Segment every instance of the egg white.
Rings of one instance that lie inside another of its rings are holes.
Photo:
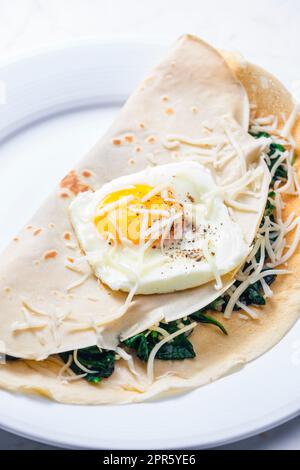
[[[187,289],[202,285],[216,278],[216,271],[222,276],[229,273],[241,265],[249,253],[249,247],[245,241],[241,228],[231,219],[228,209],[223,201],[217,186],[209,170],[196,162],[188,161],[145,169],[141,172],[122,177],[111,181],[95,192],[80,193],[70,205],[71,220],[80,245],[84,251],[96,276],[113,290],[129,292],[136,286],[136,294],[151,294],[168,293]],[[95,214],[99,204],[107,195],[131,185],[148,185],[152,187],[163,185],[170,187],[175,198],[184,207],[188,207],[188,214],[192,213],[197,220],[197,225],[186,230],[182,239],[174,241],[166,240],[162,251],[160,247],[146,251],[141,259],[139,246],[120,243],[112,247],[96,228],[94,221]],[[204,243],[212,255],[214,268],[204,255],[196,260],[194,252],[203,250]],[[209,199],[209,205],[203,196],[216,190],[215,196]],[[188,251],[193,254],[187,256]]]

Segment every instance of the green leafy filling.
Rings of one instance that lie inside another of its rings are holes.
[[[247,288],[240,297],[238,301],[247,306],[264,306],[266,302],[264,295],[263,289],[260,282],[258,281]],[[275,212],[275,206],[272,202],[275,197],[275,193],[272,188],[273,188],[276,181],[281,180],[287,180],[287,171],[281,166],[279,166],[271,182],[271,190],[269,194],[269,198],[267,202],[264,215],[261,225],[263,227],[266,217],[269,217],[271,221],[275,220],[274,216]],[[224,312],[229,301],[230,297],[225,294],[210,305],[201,311],[205,314],[207,311]],[[275,153],[277,151],[281,153],[285,152],[285,148],[281,145],[276,143],[271,143],[268,155],[271,158]],[[274,276],[268,276],[264,278],[265,282],[270,286],[275,282],[277,276],[273,275]],[[279,154],[278,157],[271,159],[271,163],[268,167],[270,172],[281,156]],[[256,138],[262,138],[260,137],[270,138],[270,134],[263,132],[256,134],[251,134]],[[275,233],[270,235],[271,242],[275,240],[277,235]],[[257,263],[260,259],[261,253],[259,249],[256,257]],[[241,285],[241,281],[237,281],[233,284],[236,288]],[[234,307],[234,311],[239,311],[242,309],[236,305]],[[244,269],[248,268],[251,264],[245,264]],[[295,153],[294,160],[298,157]],[[193,318],[193,314],[192,316],[189,318]]]
[[[94,373],[89,373],[84,377],[88,382],[98,384],[102,379],[110,377],[114,371],[116,354],[112,351],[104,350],[100,350],[96,345],[91,347],[78,350],[77,354],[77,358],[80,364],[82,364],[85,368],[90,369]],[[77,366],[73,359],[70,367],[77,375],[85,373],[82,369]],[[60,354],[60,356],[65,363],[67,363],[71,354],[73,358],[73,350],[69,352],[65,352]],[[95,374],[94,371],[98,371]]]
[[[270,158],[270,164],[268,164],[269,171],[271,172],[273,168],[278,161],[282,155],[280,155],[286,151],[286,150],[281,144],[275,143],[274,142],[270,144],[270,150],[268,154]],[[271,186],[272,188],[277,180],[286,180],[288,176],[287,172],[284,168],[283,166],[279,166],[275,173],[275,174],[272,179]],[[265,132],[261,132],[257,134],[252,134],[253,136],[254,137],[258,139],[263,137],[267,138],[271,138],[269,134]],[[272,158],[276,152],[279,152],[279,154],[276,158]]]
[[[227,336],[228,336],[228,333],[223,324],[212,317],[206,314],[205,315],[205,311],[211,311],[213,310],[218,311],[218,307],[217,307],[216,303],[213,303],[204,310],[201,310],[195,313],[190,316],[191,320],[195,321],[199,323],[208,324],[215,326],[220,329],[223,334]],[[223,304],[223,299],[222,302]]]
[[[93,383],[98,383],[104,378],[108,377],[114,372],[115,358],[115,353],[110,351],[101,351],[96,347],[82,349],[78,351],[78,361],[87,368],[93,370],[97,370],[97,374],[86,374],[85,379]],[[188,325],[194,322],[211,325],[217,327],[224,335],[228,334],[225,328],[221,323],[211,316],[206,313],[211,312],[224,312],[229,300],[229,296],[225,294],[203,309],[196,312],[184,320],[167,323],[160,323],[159,327],[171,334],[179,331],[183,324]],[[188,359],[193,359],[196,355],[192,344],[188,338],[191,332],[188,334],[184,333],[176,337],[162,346],[158,351],[155,357],[156,359],[166,361],[170,360],[177,361]],[[153,348],[162,340],[163,336],[159,332],[151,330],[147,330],[132,337],[124,341],[123,345],[136,353],[136,354],[143,362],[147,362]],[[240,302],[245,305],[263,306],[266,302],[263,290],[260,282],[256,282],[248,287],[240,297]],[[275,197],[275,193],[273,189],[275,182],[279,180],[286,180],[288,175],[284,167],[279,166],[275,173],[270,186],[271,189],[262,222],[262,226],[267,216],[274,222],[275,205],[271,202]],[[268,155],[270,158],[269,170],[271,171],[285,149],[282,145],[275,143],[271,143]],[[276,276],[268,276],[264,278],[266,283],[270,286],[276,280]],[[70,368],[77,374],[82,374],[82,372],[73,361]],[[257,134],[252,134],[255,138],[270,137],[269,133],[261,132]],[[72,352],[60,354],[65,363],[68,361],[69,356]],[[256,256],[257,261],[259,261],[261,254],[259,250]],[[233,286],[237,287],[242,283],[237,280]],[[238,311],[242,310],[236,305],[233,310]],[[276,158],[272,158],[277,151],[279,154]],[[246,264],[245,269],[251,265]],[[295,153],[294,160],[297,158]]]
[[[193,359],[196,355],[192,344],[188,338],[189,334],[183,333],[163,345],[158,351],[155,358],[159,360],[169,360],[178,361],[186,359]],[[147,362],[151,352],[155,345],[161,341],[163,337],[158,331],[148,330],[128,339],[124,343],[125,346],[133,350],[142,361]],[[189,325],[192,321],[195,322],[209,324],[213,325],[219,328],[223,333],[227,335],[227,332],[223,325],[212,317],[205,315],[203,311],[198,311],[185,320],[179,321],[175,321],[168,323],[160,323],[159,327],[170,334],[174,333],[180,330],[182,326],[181,323],[184,325]]]
[[[175,361],[194,358],[195,354],[192,343],[189,340],[187,335],[183,333],[161,347],[156,355],[156,359],[163,360],[175,360]],[[161,341],[162,336],[158,331],[148,330],[124,341],[125,346],[135,351],[137,356],[143,361],[147,363],[151,352],[155,345]],[[160,323],[159,327],[170,334],[174,333],[180,330],[179,322],[177,321],[167,323]]]

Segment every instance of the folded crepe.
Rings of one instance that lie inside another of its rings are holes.
[[[149,158],[157,164],[174,162],[174,151],[168,148],[167,139],[170,135],[186,136],[191,139],[199,136],[202,122],[212,123],[221,116],[225,116],[238,133],[249,127],[249,106],[246,93],[218,52],[200,40],[190,37],[183,37],[174,47],[167,58],[147,77],[128,101],[110,130],[76,168],[67,175],[29,223],[12,242],[1,258],[0,278],[1,344],[5,346],[4,352],[12,356],[39,360],[57,352],[86,347],[95,344],[97,340],[96,334],[91,325],[90,318],[99,327],[123,315],[126,294],[112,291],[99,284],[91,272],[88,263],[75,267],[72,262],[80,256],[80,249],[70,222],[69,207],[73,198],[80,192],[98,188],[117,177],[141,170],[149,166]],[[140,324],[140,331],[164,318],[169,319],[188,315],[212,302],[220,293],[215,290],[213,282],[187,292],[173,294],[147,296],[147,302],[137,296],[128,313],[132,325]],[[244,221],[244,231],[251,244],[264,207],[268,189],[267,176],[260,189],[261,198],[254,197],[248,203],[256,205],[260,200],[260,207],[257,213],[248,214],[238,213],[238,217]],[[247,158],[258,161],[261,145],[244,132],[237,138]],[[227,180],[231,173],[231,179],[239,178],[239,165],[237,156],[222,169],[219,177]],[[224,290],[232,281],[231,275],[224,282]],[[184,157],[184,149],[179,148],[180,155]],[[130,163],[134,155],[135,165]]]
[[[250,249],[257,234],[268,198],[270,174],[261,156],[265,143],[262,139],[255,140],[249,134],[249,102],[259,118],[272,115],[278,118],[278,126],[293,131],[295,142],[299,142],[299,124],[295,118],[284,124],[281,117],[293,114],[294,104],[289,94],[275,78],[258,68],[227,54],[222,55],[198,38],[187,36],[179,40],[168,56],[142,83],[128,101],[110,130],[83,161],[67,175],[29,223],[12,242],[1,258],[0,279],[0,306],[1,324],[0,341],[2,352],[24,360],[10,362],[0,367],[0,384],[2,388],[35,392],[66,403],[123,403],[143,400],[168,390],[187,388],[203,385],[227,373],[234,368],[260,355],[280,340],[299,316],[297,270],[299,254],[296,250],[288,265],[291,272],[275,284],[273,296],[263,308],[263,314],[259,320],[246,322],[240,315],[233,315],[226,324],[229,336],[225,337],[211,327],[198,326],[190,336],[197,358],[180,362],[155,361],[154,380],[149,382],[145,365],[137,359],[134,374],[127,360],[119,359],[112,377],[96,386],[81,380],[63,385],[59,377],[63,363],[55,353],[83,348],[97,344],[101,347],[116,350],[120,341],[140,332],[163,320],[168,322],[182,318],[208,305],[228,289],[236,279],[236,270],[223,277],[223,290],[216,291],[214,281],[182,292],[134,297],[134,302],[126,304],[127,294],[112,291],[97,280],[82,253],[69,218],[69,206],[78,193],[97,189],[115,178],[142,170],[149,165],[159,165],[192,158],[201,161],[201,149],[197,149],[197,141],[209,130],[215,135],[227,135],[228,145],[235,148],[237,154],[218,172],[210,162],[206,164],[223,187],[241,177],[240,162],[241,153],[247,168],[261,169],[261,179],[255,194],[245,194],[238,202],[257,208],[250,214],[231,206],[232,217],[240,224]],[[292,195],[286,198],[285,217],[294,212],[299,213],[297,198]],[[81,257],[83,261],[78,265],[74,261]],[[284,301],[285,314],[280,310]]]

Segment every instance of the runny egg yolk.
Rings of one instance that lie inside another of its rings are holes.
[[[95,224],[99,233],[107,239],[112,239],[122,244],[122,239],[127,239],[135,244],[139,244],[142,236],[143,241],[147,241],[152,237],[149,234],[145,236],[145,230],[150,229],[154,223],[160,221],[168,215],[172,209],[178,212],[179,206],[170,190],[165,190],[167,196],[164,200],[160,191],[155,192],[153,187],[146,185],[134,185],[131,187],[122,189],[111,193],[106,196],[97,207],[97,213],[94,219]]]

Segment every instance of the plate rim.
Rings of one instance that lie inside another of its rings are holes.
[[[246,422],[243,426],[245,429],[241,432],[237,429],[241,429],[241,425],[232,427],[232,433],[230,437],[225,437],[225,432],[228,432],[227,428],[217,440],[213,441],[209,439],[205,442],[198,444],[196,435],[193,440],[191,437],[187,438],[187,442],[181,442],[185,439],[175,440],[174,438],[172,443],[168,445],[160,438],[160,444],[154,446],[151,441],[149,446],[145,449],[151,449],[160,450],[165,449],[169,450],[182,449],[198,450],[209,449],[242,441],[249,438],[253,437],[276,428],[296,418],[300,415],[300,407],[299,403],[295,401],[295,410],[288,413],[284,410],[290,409],[290,405],[279,408],[277,412],[278,416],[274,419],[274,415],[269,413],[260,418],[261,423],[257,428],[257,420]],[[89,450],[144,450],[146,447],[140,445],[133,447],[129,446],[129,441],[123,441],[123,445],[111,443],[111,441],[103,442],[104,445],[98,446],[81,445],[77,442],[70,442],[66,433],[63,434],[64,438],[57,441],[45,432],[42,434],[38,431],[26,431],[22,430],[22,421],[19,421],[19,425],[12,426],[2,423],[2,416],[0,422],[1,429],[24,438],[55,447],[78,450],[84,449]],[[270,417],[268,422],[264,421],[264,417]],[[253,424],[252,429],[248,428],[249,423]],[[6,391],[0,390],[1,393],[10,393]],[[132,404],[140,407],[140,403]],[[60,406],[67,406],[61,403]],[[44,402],[47,403],[47,398]]]
[[[206,442],[199,443],[196,436],[186,438],[188,442],[184,442],[185,438],[181,438],[181,442],[175,438],[168,439],[167,447],[165,440],[160,439],[156,441],[156,445],[152,447],[153,442],[149,442],[150,446],[147,448],[168,449],[196,448],[201,449],[219,446],[243,440],[279,426],[300,415],[300,400],[299,400],[278,408],[275,413],[265,415],[258,419],[251,420],[246,422],[242,425],[233,425],[229,434],[228,427],[221,431],[218,439],[208,438]],[[149,48],[162,48],[164,44],[145,42],[137,43],[133,41],[121,43],[120,41],[101,40],[101,41],[89,37],[88,39],[72,40],[49,46],[38,46],[29,51],[13,54],[8,57],[1,58],[0,63],[0,74],[2,69],[15,63],[26,62],[34,58],[38,60],[40,56],[51,55],[64,51],[66,54],[72,49],[76,49],[80,47],[96,47],[102,48],[109,45],[111,47],[124,50],[132,48],[137,48],[142,49]],[[4,430],[22,437],[46,444],[63,448],[80,449],[110,449],[114,450],[119,449],[130,449],[129,442],[125,440],[121,442],[120,439],[113,442],[106,443],[104,438],[100,447],[89,446],[85,443],[84,447],[75,441],[71,442],[66,433],[63,433],[58,441],[54,439],[44,430],[31,431],[26,429],[25,423],[22,424],[22,420],[17,420],[12,426],[7,422],[12,418],[3,414],[0,418],[0,427]],[[140,442],[136,449],[145,448]],[[11,393],[4,390],[0,390],[0,394],[5,393]],[[18,393],[15,398],[18,399]],[[141,406],[137,404],[135,406]]]

